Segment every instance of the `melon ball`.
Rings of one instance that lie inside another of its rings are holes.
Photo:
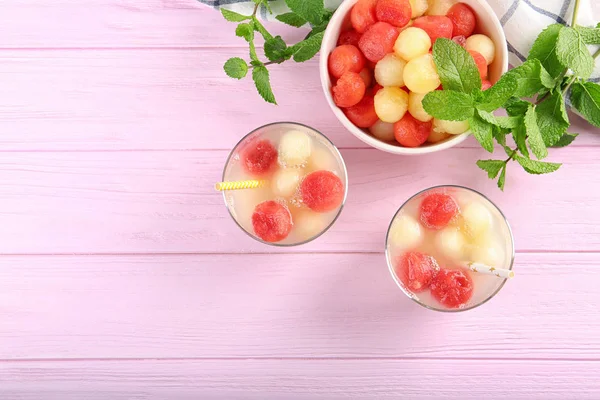
[[[271,188],[273,192],[276,196],[286,197],[290,197],[296,192],[298,185],[300,181],[301,175],[299,170],[295,168],[282,168],[277,171],[274,175],[272,179]]]
[[[502,267],[504,259],[501,249],[495,245],[485,245],[481,246],[477,246],[472,249],[471,254],[470,261],[484,264],[490,266],[497,267]]]
[[[412,12],[412,16],[411,16],[413,19],[417,17],[421,16],[426,12],[429,7],[429,3],[428,0],[409,0],[411,7]]]
[[[295,130],[286,133],[282,136],[279,145],[279,163],[285,166],[300,166],[306,163],[311,154],[312,148],[312,141],[309,135],[304,132]]]
[[[390,230],[388,240],[392,247],[396,249],[409,250],[419,245],[423,239],[423,232],[420,223],[414,218],[408,215],[401,215],[395,219]]]
[[[337,160],[332,152],[325,148],[320,146],[312,149],[311,155],[309,159],[308,166],[309,171],[323,170],[334,171],[338,168],[338,164]]]
[[[430,0],[429,8],[425,12],[426,15],[434,15],[445,16],[449,10],[456,2],[455,0]]]
[[[422,104],[423,99],[427,93],[421,93],[409,92],[409,101],[408,110],[413,117],[418,120],[422,122],[428,122],[434,118],[426,112]]]
[[[404,86],[403,72],[406,64],[406,62],[391,52],[377,62],[374,73],[376,81],[382,86],[396,86],[400,87]]]
[[[433,122],[433,130],[437,132],[442,132],[454,135],[461,134],[467,131],[470,127],[469,122],[465,120],[466,121],[448,121],[444,120],[434,119]]]
[[[482,34],[476,34],[471,36],[466,39],[466,49],[480,53],[486,60],[488,66],[494,61],[495,55],[495,45],[493,41],[487,36]]]
[[[329,218],[325,215],[316,213],[308,210],[298,212],[293,218],[294,228],[294,232],[299,236],[305,240],[312,238],[321,233],[327,226],[329,222]]]
[[[408,109],[408,93],[405,91],[397,87],[385,87],[378,91],[374,98],[376,114],[383,122],[394,123],[400,120],[404,116]]]
[[[466,240],[463,234],[456,228],[447,227],[436,234],[435,240],[436,246],[445,256],[455,261],[462,261],[466,256]]]
[[[408,62],[404,68],[403,79],[404,77],[404,83],[409,90],[418,93],[427,93],[436,89],[441,83],[432,55],[427,53],[413,59]]]
[[[432,129],[430,132],[428,139],[427,137],[427,142],[433,144],[438,143],[446,139],[451,136],[451,135],[445,132],[439,132]]]
[[[473,236],[484,233],[491,228],[493,221],[492,216],[488,208],[480,202],[471,202],[462,209],[462,216],[466,230]]]
[[[369,129],[373,136],[383,141],[393,141],[395,137],[394,134],[394,124],[386,122],[379,120],[374,124]]]
[[[396,55],[407,61],[411,60],[427,53],[432,45],[430,37],[423,29],[415,27],[409,27],[400,33],[394,45],[394,51]]]

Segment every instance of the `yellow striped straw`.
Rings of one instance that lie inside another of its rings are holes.
[[[215,184],[215,189],[218,191],[236,190],[245,189],[250,189],[262,187],[266,185],[268,181],[262,180],[245,180],[241,181],[219,182]]]

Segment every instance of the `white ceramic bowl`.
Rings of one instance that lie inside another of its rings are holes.
[[[328,58],[332,50],[336,47],[342,24],[353,6],[358,0],[345,0],[335,12],[325,32],[320,53],[320,59],[319,64],[322,87],[328,102],[335,115],[348,130],[360,140],[371,146],[384,151],[396,154],[414,155],[435,152],[452,147],[464,141],[470,135],[470,130],[460,135],[455,135],[441,142],[434,144],[426,144],[420,147],[409,148],[379,140],[363,129],[356,126],[346,117],[344,113],[333,101],[331,91],[332,83],[328,71]],[[475,31],[485,34],[490,37],[496,46],[496,54],[494,62],[489,66],[489,80],[494,84],[502,74],[508,70],[508,52],[506,39],[500,22],[492,9],[485,0],[460,0],[470,6],[476,14],[478,23]]]

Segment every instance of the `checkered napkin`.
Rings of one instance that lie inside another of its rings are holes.
[[[503,25],[508,42],[509,56],[509,62],[515,66],[520,65],[525,60],[530,48],[538,34],[548,25],[557,22],[564,24],[570,21],[575,0],[487,0],[495,12]],[[584,26],[594,26],[600,19],[600,0],[581,0],[577,20],[578,24]],[[216,8],[224,7],[233,11],[244,14],[250,14],[254,6],[253,1],[235,0],[199,0],[203,3]],[[274,14],[270,16],[262,6],[261,17],[268,20],[274,19],[272,16],[290,11],[286,6],[284,0],[275,0],[270,3]],[[343,0],[325,0],[325,6],[334,9]],[[600,63],[596,63],[596,68],[593,74],[593,81],[600,82]]]

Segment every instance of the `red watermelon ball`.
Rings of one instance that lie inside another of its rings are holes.
[[[442,269],[435,276],[430,284],[432,296],[441,304],[449,308],[464,308],[473,295],[474,288],[472,279],[467,271]]]
[[[308,207],[317,212],[325,212],[334,210],[340,206],[344,197],[344,186],[340,178],[332,172],[324,170],[320,170],[307,175],[301,184],[300,189],[302,200]]]
[[[262,176],[266,175],[274,170],[277,164],[277,158],[278,154],[276,149],[268,139],[251,141],[241,152],[241,160],[244,170],[253,175],[258,176]]]
[[[264,241],[269,242],[278,242],[286,238],[289,234],[292,228],[292,218],[289,209],[282,204],[272,200],[260,203],[256,206],[252,218],[252,223],[255,234]]]

